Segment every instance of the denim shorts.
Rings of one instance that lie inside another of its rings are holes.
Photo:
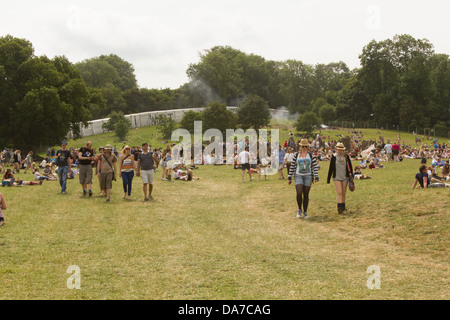
[[[305,175],[305,176],[294,174],[295,185],[301,185],[299,184],[306,186],[311,186],[312,184],[312,175]]]
[[[350,180],[347,178],[343,180],[338,180],[334,178],[333,177],[333,181],[343,182],[347,182]]]

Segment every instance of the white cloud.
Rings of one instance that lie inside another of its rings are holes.
[[[36,48],[36,53],[51,56],[65,54],[73,63],[99,55],[114,53],[134,64],[140,87],[169,87],[176,88],[188,80],[185,72],[189,64],[199,62],[198,53],[217,45],[230,45],[245,52],[258,54],[268,59],[278,60],[297,59],[309,64],[324,63],[342,60],[352,67],[359,66],[358,56],[364,45],[373,39],[382,40],[400,33],[408,33],[415,37],[428,38],[436,47],[436,51],[450,53],[450,40],[446,34],[449,24],[446,14],[449,7],[448,1],[441,0],[425,3],[421,1],[353,0],[286,0],[282,1],[224,0],[112,1],[84,1],[60,2],[43,0],[39,1],[22,1],[3,4],[0,14],[0,36],[10,34],[30,40]]]

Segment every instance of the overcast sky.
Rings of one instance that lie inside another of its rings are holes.
[[[310,64],[344,61],[351,68],[359,67],[359,56],[364,46],[373,39],[378,41],[391,38],[396,34],[409,34],[416,38],[426,38],[434,44],[436,52],[450,54],[449,18],[450,0],[419,1],[415,0],[370,1],[362,0],[238,0],[188,0],[142,1],[138,0],[118,1],[114,0],[76,1],[20,1],[2,2],[0,14],[0,36],[11,35],[30,40],[34,45],[36,55],[66,55],[73,63],[104,54],[116,54],[134,65],[139,86],[150,88],[177,88],[188,81],[186,73],[189,64],[199,62],[199,53],[218,45],[228,45],[245,52],[260,55],[267,59],[280,61],[294,59]]]

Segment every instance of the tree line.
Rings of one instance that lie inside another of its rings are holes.
[[[27,148],[54,145],[70,130],[77,136],[80,122],[86,124],[89,120],[107,117],[114,112],[126,114],[167,109],[206,107],[212,103],[239,106],[250,96],[254,99],[261,99],[258,105],[275,109],[284,106],[293,114],[303,118],[297,124],[314,116],[314,122],[338,120],[387,122],[403,126],[440,128],[450,128],[449,112],[450,100],[450,60],[448,55],[435,53],[432,44],[426,39],[416,39],[409,35],[398,35],[383,41],[372,41],[364,46],[360,55],[361,67],[351,71],[344,62],[309,65],[298,60],[272,61],[255,54],[248,54],[229,46],[216,46],[201,53],[198,62],[190,64],[187,68],[188,82],[176,89],[156,89],[140,88],[137,83],[132,64],[113,54],[96,57],[73,64],[64,56],[49,58],[45,56],[36,57],[31,42],[8,35],[0,38],[0,145]],[[249,114],[258,115],[262,109],[253,109]]]

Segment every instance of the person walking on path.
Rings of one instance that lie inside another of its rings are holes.
[[[122,151],[120,162],[120,169],[124,192],[123,199],[130,199],[131,195],[132,186],[132,182],[134,177],[134,171],[136,170],[136,166],[134,157],[131,153],[131,149],[127,144]],[[128,198],[127,196],[128,193]]]
[[[113,149],[111,145],[107,144],[105,147],[104,152],[100,157],[99,168],[100,174],[100,178],[101,190],[105,190],[107,199],[106,198],[106,202],[110,202],[110,198],[112,186],[112,181],[116,179],[116,174],[117,170],[116,163],[117,163],[116,156],[112,152]]]
[[[247,170],[247,172],[249,175],[250,181],[252,181],[250,166],[250,158],[249,147],[246,146],[244,151],[240,152],[238,158],[239,164],[241,165],[242,173],[242,182],[246,182],[244,180],[245,170]]]
[[[292,181],[292,176],[294,176],[297,198],[296,196],[298,208],[297,218],[302,218],[302,214],[305,219],[308,218],[307,211],[309,203],[309,193],[314,179],[315,183],[319,182],[318,168],[319,168],[316,157],[308,150],[309,146],[309,143],[307,139],[302,139],[299,145],[300,151],[295,153],[292,159],[288,176],[288,184],[290,185]]]
[[[337,203],[338,213],[341,214],[347,211],[345,205],[346,199],[346,195],[347,187],[350,176],[353,172],[353,169],[351,161],[349,157],[345,152],[345,146],[340,142],[335,146],[336,152],[332,157],[330,163],[327,180],[327,184],[329,184],[332,176],[334,181],[337,195]]]
[[[26,157],[26,162],[25,175],[29,169],[31,169],[33,174],[32,164],[33,166],[33,151],[30,151]]]
[[[71,167],[73,160],[73,158],[69,150],[67,150],[67,142],[62,140],[61,145],[61,149],[57,151],[56,156],[57,163],[58,167],[58,177],[61,188],[61,193],[64,194],[66,193],[67,183],[67,177],[68,175],[71,171]]]
[[[92,142],[88,141],[85,147],[80,148],[78,153],[79,165],[79,181],[82,186],[83,190],[83,196],[86,196],[89,191],[90,198],[93,194],[92,189],[92,182],[93,172],[92,163],[95,159],[94,154],[92,148]]]
[[[144,142],[142,145],[142,151],[139,155],[137,165],[136,176],[141,176],[142,177],[144,197],[144,201],[148,201],[153,198],[152,196],[154,175],[155,171],[155,165],[158,161],[157,155],[153,152],[151,152],[148,143]]]
[[[2,212],[2,211],[7,209],[6,202],[4,197],[0,192],[0,226],[1,226],[5,224],[5,217]]]

